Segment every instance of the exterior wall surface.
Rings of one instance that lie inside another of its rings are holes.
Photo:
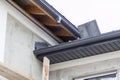
[[[4,62],[4,53],[5,41],[6,33],[6,29],[7,17],[7,13],[6,15],[7,11],[6,9],[3,8],[5,7],[1,7],[5,5],[3,3],[2,5],[2,0],[0,0],[0,61],[3,62]]]
[[[41,77],[42,63],[36,60],[35,56],[33,54],[34,47],[35,41],[43,42],[43,40],[29,30],[21,23],[17,20],[12,17],[13,16],[8,15],[7,24],[6,42],[5,53],[5,63],[10,66],[14,67],[17,71],[17,69],[20,71],[25,73],[26,74],[27,74],[32,77],[36,79],[34,80],[39,80]]]
[[[4,0],[0,0],[0,34],[1,39],[0,40],[0,61],[1,61],[7,65],[11,66],[14,69],[27,75],[31,77],[35,80],[41,80],[42,72],[42,63],[36,59],[36,58],[33,53],[35,41],[44,42],[46,42],[50,44],[50,45],[54,45],[58,44],[55,40],[44,31],[41,29],[35,24],[25,16],[12,6]]]
[[[50,74],[50,80],[73,80],[75,78],[79,77],[83,78],[84,77],[93,76],[97,74],[100,74],[108,72],[116,71],[117,73],[118,80],[120,80],[120,51],[116,51],[118,52],[112,52],[113,55],[117,54],[115,53],[119,54],[117,58],[110,59],[104,60],[103,60],[96,62],[85,64],[83,62],[83,65],[79,65],[72,67],[67,68],[59,69],[55,71],[51,71]],[[109,56],[109,53],[105,53],[108,54]],[[97,56],[93,56],[96,57],[97,59]],[[96,59],[93,60],[96,61]],[[70,62],[72,63],[72,61]],[[74,64],[70,64],[72,65]]]
[[[40,37],[45,41],[52,45],[55,45],[59,43],[56,41],[44,31],[42,29],[38,28],[43,25],[39,24],[41,25],[39,27],[34,23],[25,16],[19,11],[8,3],[7,0],[0,0],[0,38],[1,36],[0,43],[0,53],[1,53],[0,57],[0,61],[4,62],[4,58],[5,46],[6,33],[7,25],[6,27],[7,23],[7,15],[9,14],[16,18],[21,23],[27,27],[30,31],[34,33],[38,36]]]

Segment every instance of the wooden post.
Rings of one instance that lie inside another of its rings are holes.
[[[44,57],[43,62],[43,71],[42,80],[49,80],[49,70],[50,60],[46,57]]]

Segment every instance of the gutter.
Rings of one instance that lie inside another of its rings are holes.
[[[111,32],[104,34],[102,34],[102,35],[89,38],[85,39],[76,40],[71,42],[65,43],[51,47],[46,48],[42,49],[34,50],[34,54],[36,55],[36,57],[42,56],[40,57],[45,56],[56,54],[60,54],[58,53],[61,52],[66,51],[66,50],[75,48],[84,46],[93,44],[98,43],[104,42],[110,40],[116,39],[120,38],[120,30],[112,32]]]
[[[40,6],[45,10],[52,16],[53,16],[53,17],[56,21],[58,23],[63,25],[76,36],[80,38],[80,34],[78,30],[75,25],[74,25],[61,14],[47,2],[44,0],[34,0],[37,4],[38,2],[39,7]]]

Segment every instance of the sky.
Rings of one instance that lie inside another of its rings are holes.
[[[70,21],[75,25],[77,26],[82,24],[93,20],[96,19],[98,25],[101,32],[102,33],[104,33],[116,30],[120,30],[120,0],[45,0],[48,2],[62,14]]]

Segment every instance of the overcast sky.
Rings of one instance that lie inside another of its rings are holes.
[[[45,0],[47,1],[55,8],[61,13],[69,20],[75,25],[77,26],[79,25],[95,19],[96,19],[101,32],[104,33],[102,32],[107,32],[120,29],[120,0]]]

